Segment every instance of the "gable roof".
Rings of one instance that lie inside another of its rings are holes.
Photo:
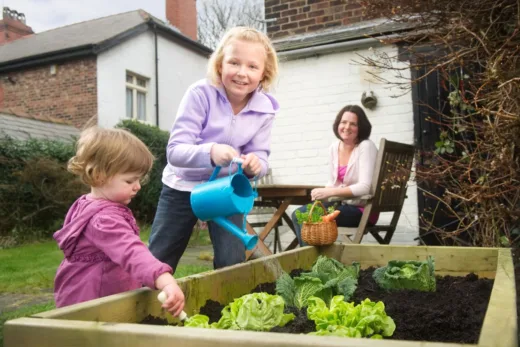
[[[212,52],[209,48],[183,35],[177,30],[142,10],[133,11],[96,19],[70,25],[27,36],[0,46],[0,72],[69,58],[90,55],[96,55],[126,40],[150,29],[155,30],[170,38],[177,43],[205,56]]]
[[[17,140],[27,140],[31,138],[42,139],[48,139],[65,141],[70,142],[74,142],[80,134],[80,130],[63,120],[47,117],[38,117],[3,109],[5,110],[0,110],[0,138],[7,136]]]

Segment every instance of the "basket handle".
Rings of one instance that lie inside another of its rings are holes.
[[[320,200],[315,200],[315,201],[311,207],[310,211],[309,211],[307,223],[311,223],[312,211],[318,202],[326,213],[326,209]]]

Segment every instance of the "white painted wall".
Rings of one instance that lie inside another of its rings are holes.
[[[149,124],[156,125],[155,58],[155,46],[153,32],[148,31],[118,45],[99,55],[97,61],[98,113],[98,125],[105,127],[113,127],[126,116],[126,71],[132,72],[148,79],[147,111],[146,120]],[[163,129],[169,131],[173,123],[180,100],[189,85],[205,76],[207,58],[159,35],[158,40],[159,68],[159,126]]]
[[[161,129],[170,131],[176,116],[177,110],[181,100],[188,87],[195,82],[205,77],[206,73],[208,58],[189,49],[174,43],[166,38],[159,37],[159,69],[160,73],[159,84],[159,102],[160,118],[159,125]]]
[[[365,110],[372,124],[372,133],[371,138],[378,146],[381,138],[406,143],[413,143],[413,116],[411,93],[395,98],[403,91],[395,89],[389,89],[388,85],[369,83],[366,79],[370,78],[366,67],[356,65],[353,60],[361,61],[356,54],[373,55],[368,49],[281,62],[279,80],[273,91],[281,106],[281,110],[275,119],[272,136],[272,150],[270,161],[274,183],[283,184],[310,184],[325,185],[328,175],[328,147],[335,138],[332,129],[333,122],[338,111],[347,104],[361,104],[360,100],[363,91],[372,90],[378,99],[378,107],[373,111]],[[412,239],[418,236],[418,213],[416,187],[414,183],[410,183],[404,207],[392,243],[418,244]],[[376,49],[391,56],[398,52],[395,46],[386,46]],[[381,76],[390,79],[395,78],[391,73],[382,71]],[[390,221],[391,215],[381,214],[380,221]],[[370,236],[366,236],[364,242],[377,242]],[[291,234],[287,233],[287,240],[293,239]],[[410,71],[404,70],[405,77]],[[398,64],[406,66],[403,62]]]
[[[154,42],[152,32],[145,32],[110,49],[98,55],[97,64],[98,108],[98,124],[103,127],[113,127],[126,116],[126,75],[127,71],[133,72],[149,79],[148,81],[147,110],[147,121],[155,125],[155,87]]]

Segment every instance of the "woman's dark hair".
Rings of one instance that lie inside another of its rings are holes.
[[[372,127],[365,113],[361,107],[356,105],[347,105],[340,110],[337,115],[333,124],[333,131],[336,137],[341,140],[341,138],[338,132],[338,128],[341,121],[342,117],[345,112],[351,112],[357,115],[358,121],[358,143],[362,142],[370,137]]]

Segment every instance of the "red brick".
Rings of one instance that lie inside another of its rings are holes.
[[[50,75],[50,65],[46,65],[8,73],[0,75],[0,89],[4,89],[4,101],[2,107],[16,110],[34,116],[47,116],[62,119],[71,120],[75,126],[80,127],[97,112],[97,92],[96,57],[75,60],[57,64],[57,75]],[[6,80],[4,76],[11,76],[15,82],[14,84]]]
[[[290,21],[294,22],[295,21],[299,21],[307,18],[307,15],[305,14],[300,14],[290,17]]]
[[[272,7],[280,4],[280,0],[265,0],[265,5],[266,9],[268,7]]]
[[[303,27],[315,24],[316,23],[316,19],[312,18],[313,19],[309,19],[307,20],[301,21],[298,23],[299,27]]]
[[[333,21],[333,16],[324,16],[316,18],[316,23],[327,23]]]
[[[166,17],[169,22],[180,30],[182,34],[196,41],[197,39],[197,23],[196,0],[166,0]]]
[[[298,0],[300,1],[295,1],[290,3],[289,6],[290,9],[302,7],[306,5],[306,1],[304,0]]]
[[[298,27],[298,23],[288,23],[290,24],[286,24],[282,25],[282,30],[293,29]]]
[[[282,4],[284,5],[280,5],[273,7],[273,12],[280,12],[288,9],[288,5],[286,4]]]
[[[303,29],[309,32],[325,28],[354,23],[365,19],[360,5],[357,0],[285,0],[276,5],[271,6],[272,10],[266,17],[278,18],[276,25],[267,26],[268,33],[270,37],[281,37],[301,33]],[[290,19],[291,23],[298,22],[298,29],[283,25]],[[297,14],[290,14],[292,10],[297,10]],[[270,4],[269,0],[265,4]],[[283,7],[287,6],[290,10]],[[317,19],[313,22],[310,20]]]
[[[292,10],[287,10],[282,12],[281,15],[281,17],[289,17],[297,14],[297,9],[290,9]]]
[[[323,16],[325,14],[324,10],[319,10],[317,11],[309,12],[308,15],[309,18],[314,17]]]

